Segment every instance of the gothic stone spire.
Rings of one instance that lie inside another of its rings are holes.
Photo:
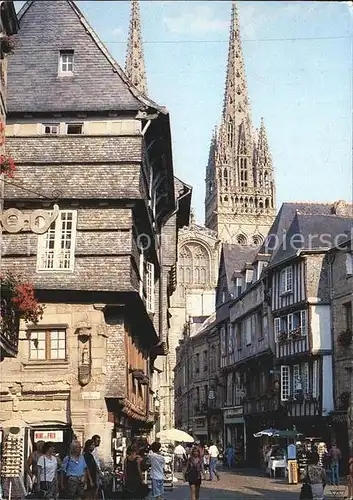
[[[251,115],[245,71],[237,10],[234,0],[232,6],[227,69],[223,111],[221,122],[217,135],[212,138],[206,177],[206,191],[205,202],[206,226],[217,232],[219,239],[231,243],[251,244],[264,238],[273,221],[275,210],[275,192],[271,157],[269,153],[266,133],[263,121],[255,139],[251,121]]]
[[[137,0],[131,0],[131,11],[129,35],[127,51],[126,57],[125,72],[134,85],[142,94],[147,95],[147,82],[145,68],[144,55],[142,41],[140,16],[139,1]]]
[[[232,6],[230,29],[228,57],[226,80],[222,121],[225,136],[224,138],[229,148],[235,152],[239,142],[239,128],[243,122],[244,129],[251,129],[250,116],[250,110],[242,47],[237,8],[234,0]],[[250,130],[246,130],[247,134],[246,140],[250,145],[252,141],[249,135]]]

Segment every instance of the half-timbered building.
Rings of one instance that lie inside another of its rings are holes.
[[[333,391],[331,321],[328,266],[326,256],[327,252],[339,236],[350,230],[351,219],[331,215],[301,215],[297,212],[286,235],[275,254],[267,270],[267,275],[273,319],[273,328],[275,348],[275,371],[280,377],[280,400],[285,410],[287,427],[295,426],[308,436],[313,435],[328,438],[327,417],[333,409]]]

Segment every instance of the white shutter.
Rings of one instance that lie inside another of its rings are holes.
[[[290,388],[290,367],[286,365],[282,365],[281,368],[281,399],[282,401],[286,401],[289,399],[291,386]]]
[[[313,363],[313,369],[312,388],[312,394],[314,398],[317,398],[318,396],[318,385],[319,381],[318,372],[318,366],[319,368],[318,360],[314,360]]]
[[[144,278],[144,258],[143,251],[141,251],[140,256],[139,268],[140,280],[140,287],[139,291],[141,298],[143,298],[143,294]]]
[[[146,303],[147,311],[151,313],[154,313],[154,264],[147,262],[147,266],[146,287]]]
[[[274,321],[274,332],[275,342],[278,342],[278,336],[281,330],[281,318],[275,318]]]
[[[289,314],[288,316],[287,323],[287,333],[289,333],[294,329],[293,314]]]
[[[286,268],[286,292],[292,291],[293,281],[293,275],[292,268],[291,266]]]
[[[300,310],[300,322],[301,334],[302,336],[307,335],[307,312],[306,310],[302,310],[301,312]]]

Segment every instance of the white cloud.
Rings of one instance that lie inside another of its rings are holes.
[[[167,16],[163,18],[163,23],[171,33],[192,33],[215,32],[228,31],[229,22],[228,20],[224,20],[215,16],[215,9],[206,5],[204,6],[193,6],[187,11],[174,16]]]

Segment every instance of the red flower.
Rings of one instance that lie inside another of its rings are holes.
[[[15,286],[14,295],[12,301],[19,311],[22,319],[23,319],[27,322],[31,322],[36,323],[41,319],[44,311],[43,307],[37,301],[35,297],[34,288],[32,284],[28,283],[20,283]]]
[[[10,155],[0,155],[0,173],[3,174],[7,175],[10,179],[14,177],[14,173],[16,169],[16,166],[13,159]]]

